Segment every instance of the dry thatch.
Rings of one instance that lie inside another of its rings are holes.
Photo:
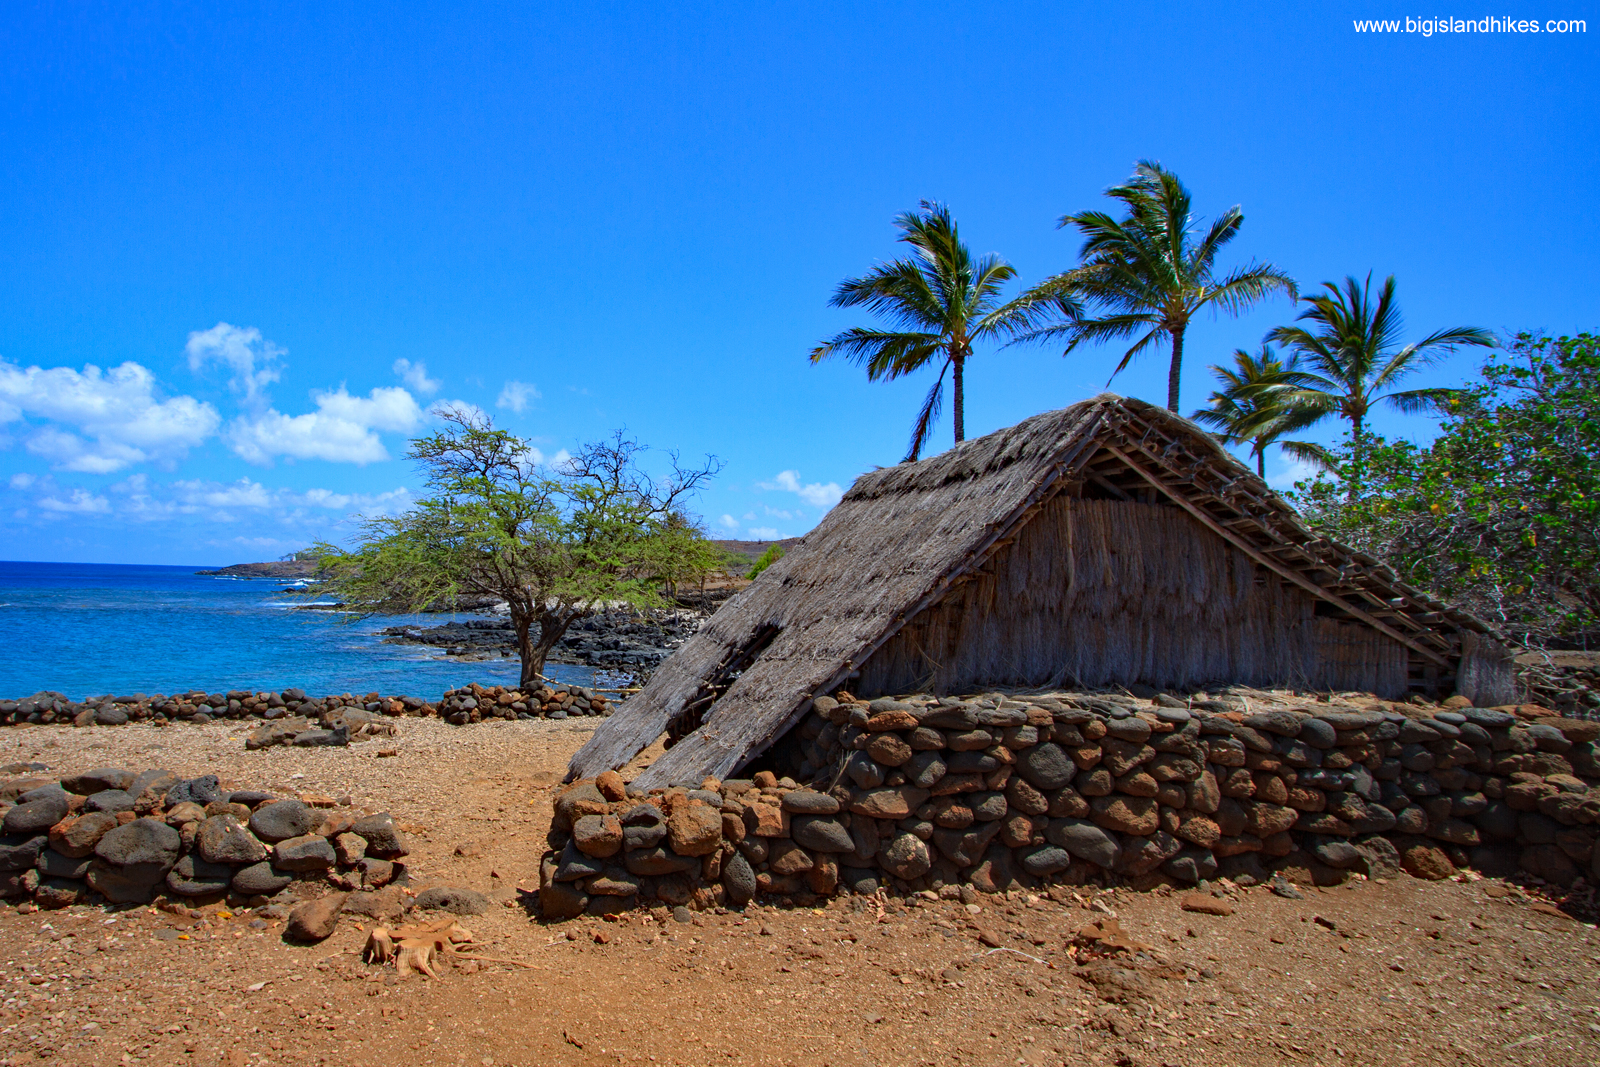
[[[1145,402],[1105,394],[960,445],[937,457],[865,474],[803,543],[722,608],[573,758],[569,779],[619,767],[667,730],[681,739],[639,779],[646,786],[726,775],[766,750],[806,712],[811,698],[849,681],[859,694],[960,685],[1232,681],[1395,691],[1475,687],[1480,699],[1511,700],[1503,650],[1488,626],[1407,586],[1377,561],[1312,534],[1277,496],[1194,424]]]

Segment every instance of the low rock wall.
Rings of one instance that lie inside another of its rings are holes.
[[[524,691],[510,687],[472,685],[447,692],[436,702],[410,696],[384,696],[378,693],[311,696],[301,689],[257,692],[238,690],[222,693],[188,692],[171,695],[103,696],[76,702],[56,691],[41,692],[18,700],[0,700],[0,725],[60,724],[113,726],[140,721],[171,722],[207,722],[219,719],[255,719],[267,721],[296,717],[319,722],[329,730],[354,712],[382,716],[438,716],[453,724],[464,725],[488,719],[564,718],[576,715],[609,715],[612,703],[601,693],[580,686],[555,683]]]
[[[641,794],[614,773],[575,783],[559,795],[540,881],[541,911],[550,919],[656,904],[741,904],[760,894],[806,903],[842,891],[917,891],[966,884],[987,892],[1054,883],[1191,884],[1223,875],[1248,885],[1280,873],[1329,885],[1356,873],[1444,878],[1464,866],[1503,876],[1521,871],[1566,887],[1581,877],[1600,883],[1595,827],[1600,818],[1599,722],[1559,718],[1540,708],[1284,707],[1212,700],[1203,708],[1164,696],[1152,702],[1100,694],[992,695],[977,698],[874,700],[817,698],[813,712],[773,750],[779,766],[744,780],[709,780]]]
[[[409,851],[405,837],[388,812],[366,813],[327,797],[283,797],[264,791],[224,789],[215,776],[183,779],[164,769],[135,772],[110,766],[63,777],[44,775],[38,766],[14,765],[3,770],[12,777],[0,783],[0,899],[30,898],[39,907],[60,908],[83,902],[148,903],[160,895],[256,903],[287,888],[295,880],[328,881],[340,889],[372,891],[406,879],[405,867],[397,861]]]

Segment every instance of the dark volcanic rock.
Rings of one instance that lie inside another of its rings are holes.
[[[849,831],[837,819],[826,816],[802,815],[794,818],[791,824],[791,835],[793,840],[803,847],[813,851],[828,853],[838,853],[855,852],[856,846]]]
[[[48,843],[48,838],[42,834],[16,834],[0,838],[0,871],[20,871],[34,867]]]
[[[210,863],[190,853],[184,857],[167,873],[166,880],[168,888],[175,893],[188,896],[199,896],[225,892],[229,889],[234,877],[234,868],[224,864]]]
[[[220,814],[204,819],[196,836],[195,846],[201,858],[210,863],[219,864],[248,865],[260,862],[267,857],[267,848],[231,814]]]
[[[488,908],[488,899],[482,894],[474,890],[458,887],[436,887],[422,891],[415,900],[415,908],[426,910],[440,910],[463,916],[483,914]]]
[[[323,817],[314,810],[298,800],[289,799],[263,804],[252,813],[249,820],[250,831],[260,840],[272,843],[308,834],[320,826]]]
[[[181,846],[181,838],[178,832],[161,821],[151,818],[140,818],[114,828],[101,837],[95,847],[95,854],[107,863],[124,867],[147,865],[159,866],[162,874],[176,862]]]
[[[207,775],[179,781],[170,787],[166,793],[164,803],[168,808],[188,800],[203,806],[222,799],[223,795],[218,778],[214,775]]]
[[[75,775],[69,775],[62,779],[63,788],[72,793],[89,796],[104,790],[127,790],[135,780],[135,773],[124,769],[112,767],[102,767]]]
[[[274,894],[286,887],[293,881],[293,873],[277,869],[269,862],[264,861],[240,869],[234,874],[232,884],[233,891],[245,896],[261,896]]]
[[[63,791],[58,792],[19,804],[7,811],[0,825],[0,834],[27,834],[45,831],[67,816],[68,810],[67,794]]]
[[[84,806],[86,811],[115,813],[134,810],[135,798],[123,789],[105,789],[88,796]]]
[[[350,830],[367,841],[367,853],[380,858],[393,859],[404,857],[409,851],[404,835],[396,826],[391,813],[383,812],[358,819]]]
[[[272,861],[279,869],[300,872],[322,870],[333,866],[336,861],[334,850],[325,838],[314,833],[277,842],[273,848]]]

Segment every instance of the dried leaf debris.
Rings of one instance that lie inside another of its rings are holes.
[[[435,966],[439,962],[453,963],[457,961],[492,962],[524,967],[531,966],[525,962],[504,958],[483,956],[477,952],[486,946],[454,919],[447,918],[425,923],[406,924],[393,929],[378,924],[370,930],[362,955],[366,962],[384,964],[393,962],[401,979],[415,972],[431,978],[441,977]]]

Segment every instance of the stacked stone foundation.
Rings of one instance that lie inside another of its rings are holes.
[[[614,773],[575,783],[558,796],[540,883],[541,912],[552,920],[651,905],[738,906],[761,895],[805,904],[843,892],[913,892],[966,884],[986,892],[1064,884],[1186,885],[1223,876],[1250,885],[1282,872],[1328,885],[1357,874],[1444,878],[1466,867],[1501,876],[1522,872],[1566,888],[1582,877],[1600,883],[1598,722],[1561,718],[1541,709],[1443,708],[1369,702],[1367,707],[1219,699],[1192,702],[1161,696],[1152,702],[1119,695],[1061,694],[863,700],[824,697],[766,759],[773,765],[747,779],[686,783],[642,794]]]
[[[378,693],[311,696],[303,690],[206,692],[198,689],[176,694],[103,696],[74,701],[59,692],[44,691],[16,700],[0,700],[0,725],[36,725],[113,726],[136,722],[207,722],[223,719],[272,721],[297,717],[317,721],[330,730],[342,723],[350,725],[352,734],[368,717],[437,716],[456,726],[497,719],[567,718],[573,716],[609,716],[613,706],[605,694],[580,686],[555,682],[525,689],[474,684],[446,692],[435,702],[412,696],[386,696]]]
[[[326,882],[342,890],[377,893],[408,880],[401,858],[409,852],[405,837],[388,812],[369,813],[323,796],[287,797],[259,790],[225,788],[214,775],[183,779],[169,771],[104,767],[68,776],[47,775],[37,766],[15,765],[4,769],[13,776],[0,781],[0,898],[54,909],[80,904],[141,905],[164,897],[194,905],[220,901],[259,905],[299,881]]]

